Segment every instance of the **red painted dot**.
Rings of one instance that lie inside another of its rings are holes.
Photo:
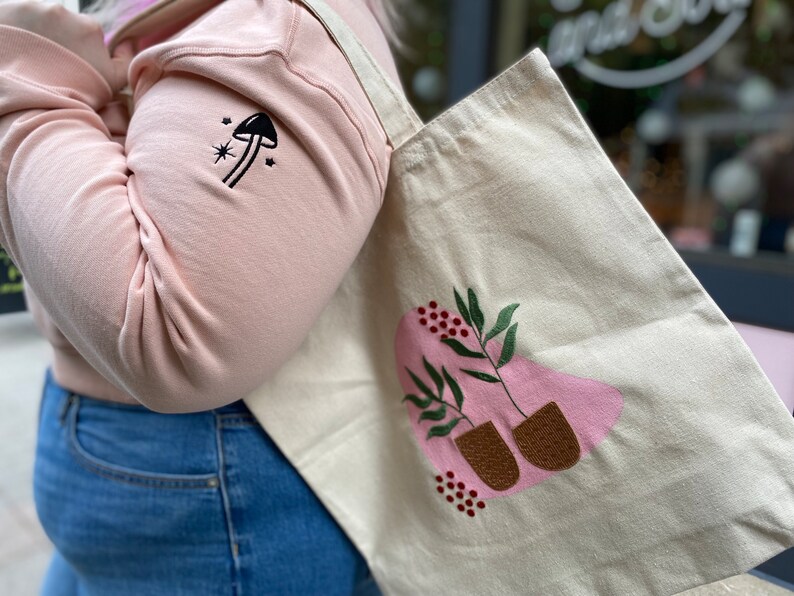
[[[420,321],[419,321],[421,325],[426,325],[427,323],[427,319],[425,318],[420,318]]]
[[[468,336],[468,331],[466,329],[462,329],[464,330],[461,330],[461,336],[466,337]]]
[[[468,508],[467,513],[470,517],[474,517],[475,515],[475,511],[471,509],[469,509]]]
[[[477,507],[482,509],[485,508],[486,505],[484,501],[480,501],[477,503]]]
[[[452,502],[454,501],[454,497],[453,499],[452,495],[447,495],[446,500],[451,503]]]
[[[457,506],[458,510],[462,512],[465,508],[462,504],[458,504]]]
[[[452,489],[454,489],[455,486],[453,482],[448,482],[447,484],[447,488]]]
[[[471,507],[473,506],[473,501],[471,499],[467,499],[465,502],[466,506]]]
[[[478,495],[477,491],[475,490],[471,490],[469,493],[471,497],[476,498]]]
[[[448,335],[446,334],[442,334],[441,337],[441,339],[447,339],[448,337]]]
[[[443,477],[439,475],[435,477],[436,481],[440,483],[441,482],[443,481]]]
[[[449,330],[450,335],[455,336],[457,334],[457,330],[453,328]]]
[[[435,326],[431,326],[430,329],[430,331],[434,333],[438,331],[438,328]]]
[[[429,308],[435,309],[437,307],[437,303],[434,301],[430,301],[429,306],[431,307]]]
[[[453,319],[453,323],[456,325],[460,325],[462,321],[461,320],[460,318],[456,317]]]
[[[459,499],[462,499],[464,495],[463,494],[461,491],[457,491],[456,493],[456,497]]]
[[[423,307],[419,307],[418,309],[418,313],[420,314],[424,314],[426,313],[426,309]]]
[[[448,471],[446,475],[447,477],[451,479],[454,478],[454,473],[452,471]]]
[[[444,492],[444,490],[443,486],[438,486],[437,488],[437,492],[442,493]]]
[[[465,484],[462,482],[458,482],[457,486],[459,489],[463,489],[465,488]]]
[[[449,315],[447,311],[442,311],[441,313],[441,317],[445,319],[448,318]]]
[[[448,328],[447,327],[447,323],[445,321],[441,321],[439,324],[440,327],[444,329]]]
[[[434,320],[436,320],[438,318],[438,314],[434,312],[430,314],[430,318]]]

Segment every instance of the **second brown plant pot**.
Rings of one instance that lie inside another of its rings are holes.
[[[519,478],[519,468],[514,456],[502,437],[498,432],[493,423],[489,421],[470,430],[454,439],[456,445],[463,456],[484,483],[494,490],[503,491],[515,485]]]
[[[532,464],[539,468],[551,471],[557,471],[570,468],[579,461],[581,452],[580,445],[574,432],[563,413],[555,402],[550,402],[513,429],[513,435],[516,443],[522,455]]]

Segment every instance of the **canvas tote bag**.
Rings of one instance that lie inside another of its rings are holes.
[[[536,50],[425,126],[344,23],[322,0],[301,0],[327,27],[360,79],[394,147],[385,201],[361,253],[298,352],[276,376],[246,399],[249,407],[365,556],[383,593],[401,595],[603,594],[608,595],[669,594],[747,570],[794,543],[794,422],[733,326],[711,300],[619,177],[540,51]]]

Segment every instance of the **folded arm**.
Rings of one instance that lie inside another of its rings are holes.
[[[135,59],[132,79],[140,82],[124,147],[115,141],[97,112],[110,101],[110,90],[88,64],[51,41],[16,29],[27,45],[25,60],[0,47],[0,240],[59,329],[91,365],[115,385],[152,409],[170,412],[203,411],[241,398],[274,373],[297,348],[357,254],[381,205],[383,177],[357,122],[328,88],[291,70],[288,57],[276,49],[240,55],[186,52],[163,61]],[[61,62],[40,64],[44,54]],[[65,60],[72,74],[62,74]]]

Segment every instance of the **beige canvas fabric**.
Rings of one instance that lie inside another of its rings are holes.
[[[671,594],[747,570],[794,543],[794,422],[735,330],[701,287],[614,170],[540,51],[535,50],[482,88],[424,126],[339,19],[319,0],[303,0],[325,23],[354,67],[395,146],[384,206],[362,252],[300,350],[278,375],[246,400],[253,412],[364,554],[385,594],[540,594]]]

